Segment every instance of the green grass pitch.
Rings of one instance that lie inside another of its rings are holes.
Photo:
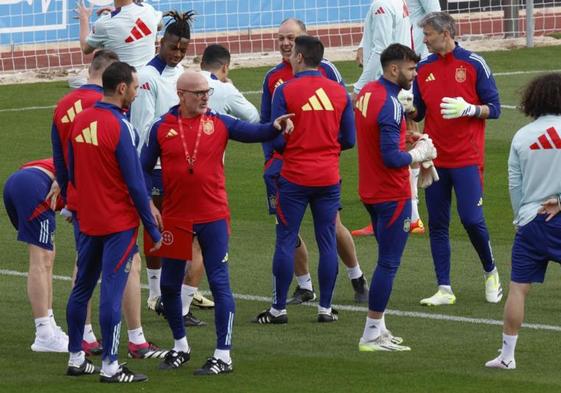
[[[289,324],[282,326],[256,326],[248,321],[269,304],[256,298],[237,299],[233,355],[235,373],[228,376],[212,378],[193,377],[192,371],[201,365],[214,349],[213,312],[197,311],[198,317],[211,323],[209,327],[189,329],[188,336],[192,349],[192,361],[180,370],[169,372],[157,371],[158,360],[129,361],[130,367],[151,377],[147,384],[119,387],[120,391],[168,392],[173,391],[214,392],[514,392],[560,392],[560,332],[526,328],[521,331],[517,352],[518,369],[511,372],[484,369],[483,363],[495,356],[500,345],[500,325],[429,319],[418,314],[411,316],[387,315],[387,325],[395,334],[403,336],[412,349],[410,353],[358,353],[357,346],[363,327],[365,311],[342,310],[339,322],[325,326],[315,323],[316,309],[303,306],[289,307]],[[37,354],[30,351],[34,328],[27,298],[25,277],[6,275],[6,271],[26,272],[28,263],[26,246],[17,242],[4,209],[0,209],[0,322],[0,392],[88,392],[100,388],[96,376],[74,379],[64,376],[67,354]],[[231,142],[226,155],[227,182],[232,219],[230,255],[231,283],[236,294],[265,297],[271,294],[271,261],[274,243],[274,220],[266,214],[263,183],[261,179],[262,157],[260,146]],[[451,230],[452,246],[452,281],[458,300],[455,306],[433,309],[422,308],[417,302],[435,291],[435,282],[427,235],[410,237],[388,308],[394,310],[501,321],[503,305],[485,304],[481,266],[455,213]],[[1,184],[21,163],[50,155],[50,123],[53,109],[28,109],[32,107],[51,107],[68,89],[64,82],[0,86],[1,149],[0,180]],[[507,156],[513,132],[529,121],[514,109],[504,109],[501,119],[487,122],[485,189],[484,206],[495,255],[504,287],[508,286],[510,270],[510,249],[514,233],[507,184]],[[503,105],[517,105],[520,88],[536,74],[531,71],[559,69],[559,47],[487,53],[483,54],[495,73]],[[533,288],[527,306],[527,322],[561,326],[559,266],[552,264],[544,285]],[[366,225],[368,217],[358,198],[356,149],[342,153],[343,203],[342,220],[351,229]],[[58,219],[56,275],[71,275],[74,257],[70,225]],[[162,346],[171,346],[172,338],[165,320],[143,310],[143,325],[147,337]],[[242,91],[259,91],[266,68],[234,70],[230,76]],[[374,238],[359,238],[356,242],[360,263],[369,279],[376,263],[377,247]],[[70,287],[70,282],[56,279],[54,283],[55,298],[54,307],[58,322],[65,327],[65,306]],[[334,304],[352,305],[352,291],[341,264]],[[316,282],[317,254],[310,218],[307,214],[302,231],[310,250],[312,276]],[[337,63],[347,83],[356,80],[359,70],[353,62]],[[126,330],[122,329],[121,361],[126,354]],[[247,97],[258,106],[261,95],[252,93]],[[426,212],[421,194],[421,215],[426,220]]]

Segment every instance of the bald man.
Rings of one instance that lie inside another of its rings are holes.
[[[141,160],[148,191],[152,187],[150,174],[156,164],[157,158],[161,157],[163,187],[166,191],[163,198],[164,225],[169,218],[182,223],[181,228],[190,230],[200,245],[210,288],[215,302],[215,323],[217,338],[216,350],[203,366],[195,371],[195,375],[213,375],[232,372],[233,368],[230,354],[235,306],[229,282],[228,259],[229,221],[230,217],[225,186],[223,156],[229,139],[247,143],[273,140],[284,127],[286,133],[292,129],[290,115],[281,116],[272,123],[252,124],[213,112],[207,106],[213,91],[204,75],[200,72],[186,71],[177,80],[177,94],[179,98],[179,105],[174,106],[153,125],[149,133],[148,140],[141,153]],[[185,269],[185,260],[163,257],[162,264],[161,289],[164,311],[175,341],[174,347],[159,366],[163,369],[177,369],[190,359],[190,351],[182,318],[181,287]]]

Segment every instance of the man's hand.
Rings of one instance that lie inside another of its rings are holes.
[[[72,211],[68,210],[65,206],[62,210],[61,208],[60,214],[68,223],[72,223],[73,219],[73,216]]]
[[[75,7],[74,11],[77,15],[73,18],[77,19],[89,21],[89,19],[91,16],[93,12],[93,4],[89,7],[86,6],[84,0],[78,0],[76,4],[76,9]]]
[[[418,187],[425,189],[430,186],[434,182],[439,181],[439,177],[433,162],[432,159],[428,161],[422,162],[420,166],[420,170],[418,180]]]
[[[427,134],[423,134],[418,140],[415,144],[413,148],[409,152],[412,158],[412,163],[418,163],[427,161],[435,159],[437,156],[437,152],[434,146],[432,141]]]
[[[283,130],[283,133],[288,135],[288,134],[292,133],[293,129],[294,129],[294,125],[291,119],[291,118],[295,116],[294,112],[289,114],[281,115],[274,120],[273,125],[277,130]]]
[[[158,209],[155,205],[153,201],[150,199],[149,203],[150,207],[150,210],[160,232],[163,230],[163,222],[162,217],[159,210]]]
[[[559,198],[560,197],[553,197],[548,199],[542,203],[540,208],[538,211],[539,214],[547,214],[545,221],[549,221],[556,215],[561,211],[561,202]]]
[[[154,243],[154,245],[149,251],[150,253],[151,251],[151,253],[156,251],[161,248],[162,244],[162,240],[161,240],[156,243]]]
[[[363,66],[363,49],[362,47],[358,47],[356,55],[355,60],[358,66],[358,67],[362,68]]]
[[[56,211],[57,199],[61,191],[60,187],[57,182],[56,180],[53,180],[51,187],[46,197],[46,200],[49,201],[50,208],[54,211],[55,209]]]
[[[415,112],[415,108],[413,104],[413,94],[411,90],[408,90],[402,89],[399,93],[397,97],[402,106],[405,113]]]
[[[442,117],[445,119],[453,119],[461,117],[468,117],[479,116],[480,110],[478,106],[467,103],[462,97],[450,98],[452,97],[443,97],[441,104],[440,103]]]

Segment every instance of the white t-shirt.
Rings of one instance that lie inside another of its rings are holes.
[[[120,60],[129,64],[139,69],[149,62],[155,56],[155,44],[158,25],[162,18],[162,12],[155,10],[150,4],[144,3],[139,4],[133,3],[126,6],[119,8],[112,12],[101,16],[94,24],[92,31],[87,38],[87,44],[94,48],[104,48],[113,50],[118,55]]]
[[[201,71],[209,83],[209,87],[214,89],[213,95],[209,99],[209,107],[216,112],[221,113],[228,114],[242,120],[254,123],[258,123],[260,119],[259,113],[253,104],[247,100],[233,84],[222,82],[214,77],[214,75],[207,71]]]
[[[527,224],[535,218],[542,202],[553,196],[559,196],[561,192],[561,177],[558,172],[561,167],[561,116],[551,115],[546,115],[540,117],[522,128],[515,134],[512,141],[508,163],[509,189],[511,202],[515,217],[514,224],[520,226]]]
[[[139,151],[147,139],[152,123],[158,118],[167,112],[173,106],[179,104],[179,99],[177,95],[177,81],[179,77],[184,71],[184,67],[180,64],[175,67],[171,67],[167,66],[163,59],[157,55],[144,67],[138,71],[139,87],[137,96],[131,105],[130,116],[131,121],[140,136]]]
[[[358,94],[361,89],[369,82],[378,79],[382,74],[382,69],[380,61],[380,55],[390,44],[399,43],[411,47],[411,27],[408,8],[405,0],[374,0],[372,3],[364,22],[364,28],[362,40],[360,45],[363,49],[363,70],[359,79],[354,85],[354,92]]]

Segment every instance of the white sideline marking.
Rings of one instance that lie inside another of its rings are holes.
[[[497,325],[502,326],[503,322],[499,320],[486,319],[480,318],[473,318],[432,313],[411,311],[404,311],[387,309],[386,314],[394,316],[438,320],[486,325]],[[268,303],[272,302],[270,297],[243,294],[233,294],[234,298],[242,300]],[[561,332],[561,326],[538,324],[530,324],[524,323],[522,326],[529,329],[551,331]],[[361,306],[342,305],[332,304],[333,308],[340,310],[365,313],[368,311],[367,307]],[[4,269],[0,269],[0,275],[8,276],[27,277],[28,273]],[[71,277],[57,275],[53,275],[53,279],[64,281],[71,281]],[[317,303],[303,303],[302,306],[317,307]],[[200,291],[205,295],[209,295],[210,291]],[[142,289],[147,289],[148,285],[141,285]]]
[[[49,109],[53,109],[56,107],[53,105],[49,106],[35,106],[19,108],[8,108],[0,109],[0,112],[8,112],[25,111],[38,110]]]
[[[517,71],[503,72],[493,73],[494,76],[505,76],[516,75],[531,74],[551,72],[561,72],[561,69],[556,69],[552,70],[539,70]],[[27,111],[31,110],[54,109],[56,106],[30,106],[32,107],[14,108],[8,108],[0,109],[0,113],[4,112]],[[247,95],[254,95],[261,94],[262,90],[253,91],[244,91],[240,93]],[[507,105],[501,105],[502,108],[509,109],[515,109],[517,106]],[[346,87],[352,87],[354,84],[347,84]]]

